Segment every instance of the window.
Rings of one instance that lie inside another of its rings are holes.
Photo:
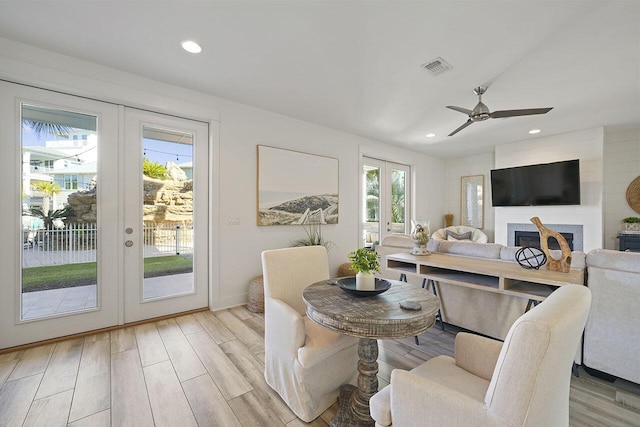
[[[78,176],[76,175],[64,175],[64,189],[68,190],[73,189],[77,189],[78,187]]]

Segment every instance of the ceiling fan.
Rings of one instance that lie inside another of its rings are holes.
[[[453,106],[447,106],[447,108],[463,113],[469,116],[469,118],[466,122],[451,133],[448,136],[454,135],[463,129],[475,122],[482,121],[492,118],[503,118],[519,116],[544,114],[551,110],[554,107],[548,108],[525,109],[511,110],[506,110],[490,112],[488,108],[482,101],[482,95],[486,92],[487,88],[486,86],[480,86],[474,89],[474,93],[478,96],[479,101],[472,111],[461,107]]]

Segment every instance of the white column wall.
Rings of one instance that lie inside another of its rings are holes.
[[[507,223],[530,223],[530,218],[538,216],[543,224],[582,224],[584,232],[584,252],[603,247],[603,151],[604,131],[603,127],[585,130],[499,145],[495,147],[495,168],[503,168],[576,159],[580,159],[581,202],[580,206],[494,207],[495,221],[495,242],[507,245]]]

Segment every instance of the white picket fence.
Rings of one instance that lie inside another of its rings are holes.
[[[95,223],[87,223],[83,224],[69,224],[60,229],[54,227],[49,229],[41,228],[23,230],[23,267],[50,265],[55,265],[96,261],[96,245],[97,227]],[[189,223],[163,222],[145,222],[143,226],[143,256],[148,257],[193,253],[193,226]]]

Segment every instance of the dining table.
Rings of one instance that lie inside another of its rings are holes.
[[[321,281],[313,284],[303,290],[303,299],[306,305],[306,313],[309,319],[330,330],[359,338],[358,351],[359,362],[357,367],[358,375],[357,386],[346,384],[340,388],[339,409],[329,424],[333,427],[372,427],[375,423],[370,414],[369,400],[378,390],[378,339],[395,339],[416,336],[426,331],[434,325],[440,304],[438,298],[429,291],[418,286],[403,282],[376,278],[376,289],[382,285],[388,289],[381,293],[370,291],[360,291],[344,284],[353,284],[353,278],[342,278]]]

